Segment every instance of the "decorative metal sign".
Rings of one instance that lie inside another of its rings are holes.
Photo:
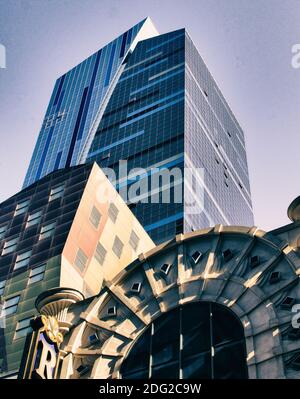
[[[59,364],[59,347],[63,340],[63,337],[59,330],[59,325],[57,319],[52,316],[46,316],[42,315],[32,320],[31,324],[33,331],[27,338],[20,370],[19,375],[19,379],[56,379],[57,371]]]

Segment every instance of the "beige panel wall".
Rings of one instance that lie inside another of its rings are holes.
[[[103,278],[110,280],[120,271],[135,259],[140,253],[145,252],[154,247],[154,243],[111,184],[96,163],[95,163],[92,169],[85,189],[66,242],[62,255],[61,281],[60,285],[66,287],[74,288],[80,290],[87,297],[97,294],[101,289]],[[75,264],[76,257],[79,247],[88,258],[84,270],[80,270]],[[107,252],[105,259],[102,265],[94,258],[96,247],[99,241]],[[97,208],[101,215],[99,226],[96,229],[91,222],[90,217],[93,207]],[[119,258],[112,250],[116,235],[120,239],[123,244],[123,250]],[[108,215],[110,203],[112,203],[118,208],[118,215],[115,223]],[[139,245],[135,251],[129,243],[132,230],[136,233],[139,238]]]

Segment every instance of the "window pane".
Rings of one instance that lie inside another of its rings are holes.
[[[33,276],[29,278],[28,284],[32,284],[39,281],[43,280],[44,276],[44,272]]]
[[[25,213],[27,211],[30,200],[25,200],[27,201],[23,201],[17,204],[15,212],[14,216],[15,214],[15,216]]]
[[[101,215],[97,208],[94,205],[90,216],[90,220],[93,226],[97,229],[99,225],[101,217]]]
[[[30,324],[31,317],[29,318],[28,318],[21,320],[17,323],[17,327],[16,328],[17,330],[22,329],[29,326]]]
[[[2,252],[2,255],[5,255],[11,253],[15,251],[17,247],[17,244],[16,244],[9,246],[5,248],[5,246]]]
[[[54,194],[58,193],[59,192],[63,191],[64,187],[64,184],[62,184],[58,186],[52,188],[51,193]]]
[[[5,246],[5,248],[10,246],[18,242],[18,237],[16,237],[10,240],[6,241],[4,248]]]
[[[116,256],[119,258],[121,257],[122,252],[124,245],[120,239],[116,236],[113,244],[113,248],[112,249]]]
[[[26,227],[29,227],[37,224],[40,223],[41,219],[42,211],[38,211],[34,213],[29,215],[27,221]]]
[[[48,238],[52,236],[53,234],[53,232],[51,231],[47,231],[49,232],[42,233],[40,234],[40,238],[39,238],[40,240]]]
[[[29,204],[30,201],[28,200],[24,200],[26,201],[23,201],[17,204],[16,208],[17,210],[21,209],[25,207]]]
[[[97,245],[95,253],[95,257],[98,262],[102,265],[104,262],[107,251],[106,250],[102,245],[103,244],[97,243]]]
[[[174,362],[170,363],[167,363],[163,365],[155,367],[153,367],[152,372],[152,378],[159,379],[178,379],[179,377],[179,371],[180,367],[179,366],[179,362]]]
[[[27,328],[22,329],[15,332],[15,334],[14,339],[18,339],[24,337],[32,330],[31,327],[27,327]]]
[[[88,258],[84,252],[80,249],[79,248],[75,259],[75,265],[81,270],[79,271],[83,271],[85,268]]]
[[[56,223],[54,222],[55,223],[51,223],[43,226],[41,230],[42,233],[44,233],[51,230],[55,228]]]
[[[50,195],[49,197],[49,201],[53,201],[54,200],[62,197],[63,195],[64,188],[64,184],[59,185],[51,189]]]
[[[179,340],[180,336],[179,325],[179,309],[177,309],[168,313],[163,317],[157,319],[154,323],[154,335],[152,341],[152,358],[154,366],[163,363],[180,359],[179,358]]]
[[[241,325],[234,315],[230,316],[229,310],[226,309],[217,305],[212,305],[213,334],[213,346],[217,347],[216,346],[227,343],[229,341],[235,340],[239,340],[244,336],[241,336]],[[230,320],[230,322],[227,321]]]
[[[2,317],[7,316],[16,312],[20,297],[21,296],[15,296],[5,301],[0,315]]]
[[[31,317],[21,320],[17,323],[16,330],[15,334],[14,339],[17,339],[23,337],[27,335],[27,333],[31,331],[30,320],[31,322],[32,317]]]
[[[214,378],[219,379],[243,379],[247,378],[247,371],[246,369],[244,343],[237,343],[215,349],[214,366]]]
[[[26,212],[27,211],[27,207],[26,207],[24,208],[23,208],[16,210],[14,216],[17,216],[22,214]]]
[[[20,297],[21,296],[17,296],[13,297],[9,299],[4,302],[4,308],[7,308],[16,304],[18,304]]]
[[[56,223],[54,222],[55,223],[51,223],[42,227],[41,230],[40,236],[39,238],[40,240],[43,239],[50,237],[54,234]]]
[[[53,201],[54,200],[62,197],[62,193],[55,193],[57,194],[52,194],[50,197],[49,201]]]
[[[0,240],[4,237],[6,232],[7,226],[8,225],[3,225],[1,226],[0,227]]]
[[[13,305],[15,306],[12,306],[6,309],[2,309],[1,316],[2,317],[8,316],[15,313],[17,310],[17,305]]]
[[[32,251],[28,251],[18,255],[16,261],[14,268],[14,270],[15,270],[22,267],[27,266],[29,263],[30,258],[31,254]]]
[[[211,379],[211,351],[190,357],[185,358],[182,362],[183,379],[193,378],[202,379]]]
[[[138,235],[132,230],[130,237],[130,238],[129,242],[132,248],[136,251],[140,240],[139,239]]]
[[[25,251],[27,252],[23,252],[23,253],[18,255],[17,258],[17,262],[28,258],[31,256],[31,251]]]
[[[23,260],[15,263],[14,270],[16,270],[23,267],[28,266],[30,258]]]
[[[32,269],[30,273],[30,277],[32,277],[45,271],[46,265],[44,265],[46,264],[42,265],[36,268]]]
[[[137,372],[142,372],[147,375],[147,379],[149,375],[150,351],[150,346],[151,328],[148,328],[142,336],[138,340],[130,352],[129,356],[125,360],[122,367],[122,374],[123,378],[126,374],[136,373]],[[136,377],[131,376],[135,379]],[[126,378],[130,378],[129,376]]]
[[[183,349],[182,354],[183,358],[198,353],[209,351],[211,350],[210,333],[210,316],[209,305],[206,303],[194,303],[189,305],[188,309],[184,307],[182,309],[182,325],[183,345]]]
[[[40,217],[42,213],[42,211],[38,211],[34,213],[33,213],[28,216],[28,221],[31,221],[35,219]]]
[[[109,207],[108,214],[109,217],[114,223],[116,220],[119,212],[117,207],[116,207],[112,202]]]
[[[35,225],[40,223],[41,218],[40,217],[27,222],[26,226],[27,228]]]

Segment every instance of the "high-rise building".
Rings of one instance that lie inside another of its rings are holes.
[[[82,161],[96,161],[101,167],[113,167],[118,175],[120,159],[127,160],[128,171],[134,168],[143,168],[147,171],[142,173],[142,179],[148,180],[148,201],[142,201],[134,206],[133,211],[156,242],[161,242],[180,232],[185,232],[220,223],[228,225],[253,225],[253,219],[244,134],[228,105],[185,29],[181,29],[140,42],[130,57],[109,101],[91,145],[88,155],[83,154]],[[160,187],[162,201],[155,203],[150,199],[157,187],[151,187],[151,180],[154,174],[173,167],[181,168],[182,174]],[[163,203],[164,190],[175,190],[178,185],[183,185],[183,201],[176,203],[171,193],[171,203]],[[127,185],[136,183],[135,173],[129,174]],[[117,176],[117,187],[121,188],[126,179]]]
[[[7,200],[0,205],[0,378],[18,372],[26,335],[30,329],[30,320],[36,315],[35,300],[39,294],[50,289],[66,287],[67,296],[79,299],[88,298],[100,292],[103,280],[109,281],[129,263],[146,249],[150,249],[155,245],[98,166],[95,163],[68,168],[51,173]]]
[[[156,29],[148,17],[136,25],[57,79],[42,125],[24,182],[24,187],[26,187],[54,170],[79,164],[79,156],[88,138],[92,135],[97,123],[100,119],[109,95],[125,65],[126,58],[133,50],[138,41],[157,34]]]
[[[103,49],[66,74],[57,81],[25,181],[25,185],[54,170],[65,166],[96,161],[100,166],[114,171],[115,175],[111,179],[153,240],[157,242],[165,241],[177,233],[186,232],[219,223],[227,225],[253,225],[253,218],[244,134],[221,92],[185,29],[158,35],[150,20],[146,19]],[[83,71],[90,65],[89,74]],[[120,160],[126,161],[126,173],[124,161],[120,167]]]

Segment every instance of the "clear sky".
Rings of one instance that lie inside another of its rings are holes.
[[[7,49],[7,68],[0,71],[0,202],[20,190],[55,81],[62,74],[146,16],[150,16],[160,33],[186,27],[245,132],[256,226],[267,230],[287,224],[286,209],[291,200],[300,194],[299,174],[300,128],[300,70],[291,67],[292,46],[300,41],[300,0],[295,0],[0,0],[0,41]]]

